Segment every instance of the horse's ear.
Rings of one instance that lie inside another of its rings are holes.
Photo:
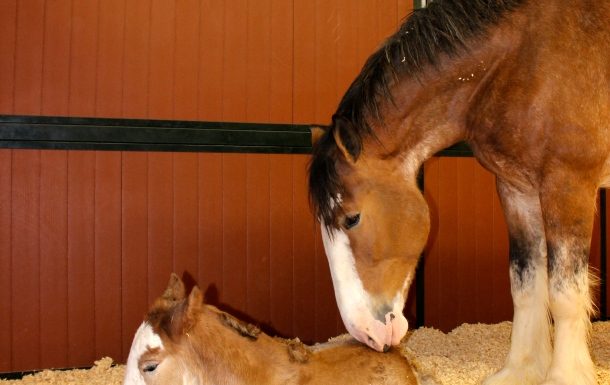
[[[335,124],[333,132],[334,139],[336,144],[339,149],[343,154],[346,160],[351,163],[355,163],[359,154],[360,150],[360,145],[354,140],[344,133],[344,129],[341,124]]]
[[[338,148],[343,154],[346,160],[351,163],[355,163],[361,153],[362,145],[360,137],[357,133],[357,131],[351,120],[344,117],[344,116],[335,114],[333,117],[333,126],[332,131],[333,137]]]
[[[183,315],[183,328],[187,331],[191,329],[197,322],[200,311],[201,312],[203,305],[203,295],[201,291],[198,286],[194,286],[187,300],[186,304],[186,308]]]
[[[171,273],[168,285],[163,294],[161,299],[171,302],[176,302],[185,299],[185,287],[183,281],[175,273]]]
[[[326,132],[323,128],[317,126],[313,126],[310,128],[311,134],[311,142],[312,146],[315,146],[316,144],[320,139]]]

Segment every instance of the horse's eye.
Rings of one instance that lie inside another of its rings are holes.
[[[154,372],[157,368],[158,367],[158,363],[148,363],[143,366],[142,371],[146,373]]]
[[[349,215],[345,217],[344,225],[345,229],[349,230],[350,229],[354,227],[359,224],[360,218],[360,213],[358,213],[350,217]]]

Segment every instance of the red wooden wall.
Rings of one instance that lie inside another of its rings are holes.
[[[208,299],[282,334],[318,342],[343,330],[337,313],[326,261],[306,198],[306,155],[290,155],[23,150],[3,149],[0,158],[0,372],[40,368],[88,365],[105,354],[123,362],[134,331],[152,299],[160,293],[171,271],[185,273],[206,291]],[[90,1],[4,0],[0,2],[0,114],[84,116],[290,123],[327,123],[340,97],[374,47],[394,29],[411,7],[409,0],[254,0],[94,0]],[[512,310],[508,285],[507,236],[492,177],[472,159],[435,158],[425,166],[425,191],[434,215],[432,237],[425,263],[425,324],[447,330],[463,322],[493,322],[511,318]],[[599,259],[599,248],[594,248],[593,262]]]
[[[171,271],[185,273],[207,291],[208,299],[283,335],[298,335],[309,342],[321,341],[342,331],[325,258],[306,198],[306,155],[154,153],[0,149],[0,372],[55,367],[90,365],[94,359],[107,354],[119,361],[125,361],[132,335],[153,298],[161,293]],[[0,2],[0,114],[73,116],[290,123],[327,123],[338,101],[368,55],[394,29],[412,6],[408,0],[314,0],[232,0],[128,0],[8,0]]]
[[[425,195],[431,209],[432,227],[424,262],[425,268],[425,324],[448,331],[462,323],[492,323],[512,319],[512,300],[510,294],[508,250],[508,234],[500,202],[496,192],[494,176],[480,166],[474,158],[456,158],[440,157],[429,160],[424,167],[425,183]],[[605,213],[597,213],[591,248],[590,265],[594,273],[599,276],[601,250],[600,215],[610,215],[608,208]],[[596,306],[601,309],[598,287],[594,292]],[[599,314],[604,318],[608,314]],[[610,236],[610,229],[605,232]]]

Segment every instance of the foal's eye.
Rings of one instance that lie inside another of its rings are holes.
[[[349,215],[345,217],[344,225],[345,229],[349,230],[350,229],[354,227],[359,224],[360,218],[360,213],[358,213],[356,214],[351,216]]]
[[[158,363],[147,363],[142,367],[142,371],[146,373],[154,372],[157,368],[158,367]]]

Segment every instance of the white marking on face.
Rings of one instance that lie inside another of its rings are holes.
[[[352,252],[349,239],[344,231],[339,229],[334,229],[330,230],[333,234],[329,234],[324,224],[322,222],[322,237],[330,268],[335,294],[340,312],[348,318],[343,317],[343,320],[349,328],[349,315],[356,312],[356,309],[368,309],[370,306],[370,297],[365,290],[355,267],[355,259]]]
[[[125,377],[123,385],[145,385],[145,381],[139,369],[139,358],[149,349],[153,349],[158,348],[163,350],[163,344],[160,337],[153,330],[150,324],[143,322],[138,329],[135,334],[127,361],[126,368]]]
[[[394,321],[389,321],[389,314],[386,318],[386,323],[379,320],[373,315],[374,301],[364,287],[356,269],[354,257],[347,234],[341,229],[330,229],[330,235],[326,227],[322,222],[322,237],[330,268],[337,303],[343,321],[349,333],[358,340],[378,350],[382,350],[385,345],[398,344],[408,327],[408,323],[402,314],[404,303],[405,293],[411,281],[410,274],[406,279],[401,289],[393,299],[393,305]]]

